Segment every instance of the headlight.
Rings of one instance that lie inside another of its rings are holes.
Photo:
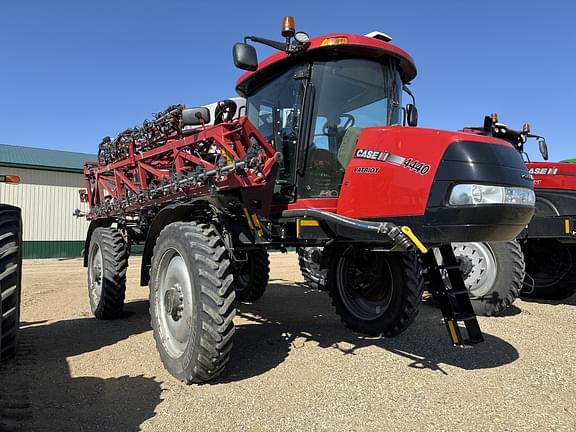
[[[462,206],[494,204],[505,204],[529,206],[534,206],[535,202],[535,193],[530,189],[519,187],[511,187],[488,185],[464,184],[460,184],[453,187],[449,200],[449,204],[455,206]]]

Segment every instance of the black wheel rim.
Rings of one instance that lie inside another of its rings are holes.
[[[342,301],[351,314],[362,320],[375,320],[383,316],[390,306],[394,293],[394,282],[391,268],[387,258],[381,253],[362,251],[351,251],[341,257],[338,263],[336,279],[338,292]]]

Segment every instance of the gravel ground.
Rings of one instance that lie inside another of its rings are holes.
[[[328,295],[302,287],[295,254],[272,256],[271,282],[264,298],[254,305],[240,305],[233,355],[224,377],[212,384],[186,386],[176,381],[163,368],[153,342],[148,316],[147,289],[138,287],[139,260],[131,260],[125,318],[113,321],[97,321],[91,317],[86,291],[86,276],[80,260],[49,260],[24,262],[21,348],[16,361],[0,368],[0,408],[11,417],[0,425],[0,430],[49,431],[105,431],[342,430],[519,431],[576,431],[576,297],[553,303],[517,301],[506,317],[479,319],[487,341],[469,350],[451,348],[438,310],[425,303],[414,325],[396,339],[364,338],[345,329],[334,314]]]

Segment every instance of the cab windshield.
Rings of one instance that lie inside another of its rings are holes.
[[[315,90],[314,106],[312,112],[312,136],[306,160],[305,176],[299,180],[298,194],[304,197],[335,197],[339,195],[340,186],[345,169],[352,157],[356,143],[363,128],[401,124],[401,93],[402,83],[395,61],[391,59],[384,62],[357,58],[314,63],[311,81]]]

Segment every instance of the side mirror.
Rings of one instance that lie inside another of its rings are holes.
[[[182,126],[196,126],[209,123],[210,121],[210,112],[208,108],[202,107],[197,108],[193,108],[187,109],[182,110]]]
[[[417,126],[418,122],[418,112],[416,106],[413,104],[408,104],[407,103],[406,108],[407,126],[413,127]]]
[[[256,49],[252,46],[244,43],[236,43],[233,47],[233,57],[234,63],[237,68],[249,71],[253,71],[257,70],[258,64]]]
[[[548,154],[548,150],[547,145],[544,139],[542,139],[538,141],[538,143],[540,152],[544,160],[548,160],[549,155]]]

